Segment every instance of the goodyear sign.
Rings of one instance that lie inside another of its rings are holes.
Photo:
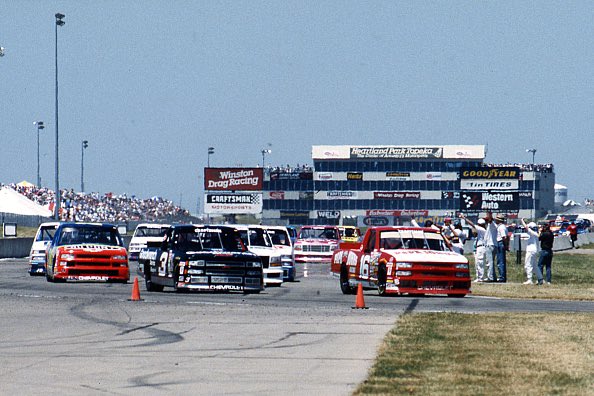
[[[519,180],[520,175],[520,171],[519,167],[477,167],[473,168],[461,168],[460,173],[460,180],[469,179],[484,179],[488,180],[499,179],[512,179]]]

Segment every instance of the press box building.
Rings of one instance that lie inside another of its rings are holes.
[[[539,218],[553,208],[555,176],[552,165],[496,165],[484,163],[486,151],[484,145],[406,146],[312,146],[313,166],[268,168],[264,173],[262,197],[262,222],[300,225],[311,224],[355,224],[361,226],[407,224],[413,216],[419,222],[429,219],[438,222],[459,212],[464,212],[471,216],[479,216],[488,211],[505,214],[511,217]]]

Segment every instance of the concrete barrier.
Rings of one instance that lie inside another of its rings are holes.
[[[19,237],[15,238],[0,238],[0,258],[21,258],[29,256],[31,247],[33,242],[33,237]],[[125,247],[128,248],[132,236],[124,236],[122,237]]]
[[[33,237],[19,237],[15,238],[0,238],[0,258],[20,258],[29,256],[30,251],[33,241]]]

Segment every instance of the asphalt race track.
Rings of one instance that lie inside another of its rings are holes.
[[[47,283],[45,278],[28,276],[26,259],[0,260],[0,305],[2,320],[0,325],[1,387],[3,394],[42,394],[46,395],[89,394],[123,395],[134,394],[315,394],[349,395],[365,377],[383,337],[402,313],[429,311],[483,312],[520,311],[559,311],[594,312],[594,302],[526,301],[474,297],[458,298],[436,297],[378,297],[374,291],[365,291],[366,309],[354,310],[355,296],[342,296],[336,279],[329,275],[329,265],[315,264],[298,267],[298,281],[267,289],[259,295],[190,293],[147,293],[141,278],[141,301],[130,301],[132,284],[75,283],[61,284]]]

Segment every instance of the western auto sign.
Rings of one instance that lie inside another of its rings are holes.
[[[392,192],[388,191],[382,192],[377,190],[374,194],[374,199],[393,199],[391,200],[400,199],[420,199],[422,194],[418,191],[414,192]]]
[[[205,213],[210,214],[257,214],[262,212],[262,194],[205,194]]]
[[[204,187],[206,191],[261,191],[263,182],[263,168],[205,168]]]
[[[385,147],[350,147],[350,159],[357,159],[426,159],[443,158],[443,147],[423,147],[401,146],[399,147],[391,146]]]
[[[507,213],[519,210],[519,192],[462,192],[460,195],[460,210],[463,212],[486,212],[486,211]]]
[[[469,179],[483,179],[490,180],[505,179],[509,180],[512,179],[519,180],[520,176],[520,171],[519,167],[476,167],[472,168],[460,168],[460,180]]]

